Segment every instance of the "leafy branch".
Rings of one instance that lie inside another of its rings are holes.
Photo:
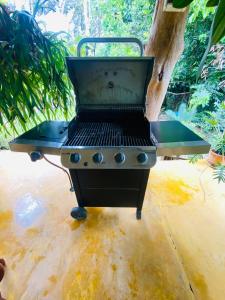
[[[42,32],[33,16],[26,11],[16,11],[12,14],[9,14],[3,5],[0,5],[0,34],[1,38],[0,45],[0,121],[0,125],[10,124],[12,128],[16,131],[15,120],[18,120],[25,130],[27,120],[32,119],[36,123],[39,119],[41,113],[46,118],[50,118],[50,112],[54,113],[55,109],[59,107],[64,111],[64,115],[67,116],[69,102],[71,98],[70,92],[70,88],[65,71],[64,57],[68,54],[63,41],[58,39],[57,35],[49,33],[42,33]]]
[[[225,0],[208,0],[206,4],[207,7],[216,7],[216,9],[212,23],[209,35],[208,45],[203,56],[201,61],[199,67],[197,74],[197,80],[201,74],[202,69],[207,56],[210,50],[211,46],[219,42],[225,35],[225,21],[224,23],[225,17]],[[194,1],[195,0],[173,0],[173,6],[177,8],[182,8],[186,7]]]

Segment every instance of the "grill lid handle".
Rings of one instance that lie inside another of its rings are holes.
[[[142,43],[139,39],[135,38],[125,37],[102,37],[98,38],[91,37],[87,38],[84,38],[79,41],[77,48],[77,56],[80,57],[81,57],[81,49],[84,44],[89,43],[134,43],[138,45],[140,50],[140,56],[143,56],[143,47]]]

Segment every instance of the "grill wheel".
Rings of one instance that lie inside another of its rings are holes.
[[[73,218],[79,221],[80,220],[85,220],[87,217],[87,210],[85,208],[81,207],[75,207],[71,210],[71,214],[72,218]]]

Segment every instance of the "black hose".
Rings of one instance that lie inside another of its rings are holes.
[[[71,192],[75,190],[74,189],[72,181],[70,175],[68,171],[62,167],[52,162],[48,159],[46,157],[43,153],[42,156],[49,164],[50,164],[60,169],[67,174],[70,184],[71,188],[70,189]]]

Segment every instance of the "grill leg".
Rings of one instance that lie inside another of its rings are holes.
[[[145,193],[147,185],[149,175],[150,171],[151,170],[145,170],[143,173],[142,181],[141,182],[143,183],[141,183],[139,199],[137,203],[136,218],[138,220],[140,220],[142,216],[142,209]]]
[[[137,208],[136,213],[136,219],[139,220],[141,219],[141,215],[142,211],[141,209]]]
[[[76,170],[75,172],[74,172],[70,170],[69,169],[71,177],[73,183],[74,189],[78,203],[79,206],[78,207],[74,207],[71,211],[71,217],[79,221],[80,220],[85,220],[87,217],[87,211],[84,207],[84,202],[83,204],[82,198],[80,193],[81,189],[80,187],[78,178]]]

